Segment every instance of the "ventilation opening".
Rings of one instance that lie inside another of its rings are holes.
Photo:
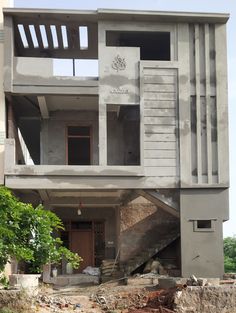
[[[106,31],[106,45],[109,46],[132,47],[140,47],[140,54],[141,60],[160,60],[169,61],[171,57],[170,44],[170,32],[136,32],[114,31]]]
[[[91,130],[89,126],[69,126],[67,129],[67,153],[68,165],[90,165],[91,163]]]
[[[202,229],[207,229],[212,228],[212,221],[210,220],[198,220],[197,223],[197,228]]]

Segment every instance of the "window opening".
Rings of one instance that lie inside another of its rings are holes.
[[[107,108],[107,159],[108,165],[129,165],[131,166],[140,165],[140,111],[138,105],[108,105]]]
[[[106,31],[106,45],[109,46],[132,47],[140,47],[140,56],[141,60],[161,60],[168,61],[171,59],[170,36],[170,32],[160,32],[130,31]]]
[[[80,48],[82,50],[87,50],[88,48],[88,30],[87,26],[79,26],[79,32]]]
[[[18,26],[17,24],[20,35],[22,43],[24,47],[25,48],[29,48],[29,45],[26,37],[25,30],[23,24],[18,24]]]
[[[197,228],[204,229],[211,228],[212,226],[211,220],[198,220],[197,223]]]
[[[91,163],[91,131],[90,127],[86,126],[69,126],[67,129],[67,159],[68,165],[90,165]]]
[[[214,232],[215,228],[215,219],[209,219],[207,220],[193,220],[193,231],[198,232]]]
[[[39,46],[38,40],[36,34],[34,25],[29,25],[30,34],[33,42],[34,48],[38,48]]]
[[[67,29],[65,25],[62,25],[61,27],[62,37],[63,45],[64,49],[68,49],[68,40],[67,33]]]
[[[41,36],[43,44],[44,49],[45,48],[48,48],[49,46],[46,32],[45,25],[40,25],[39,28],[40,28]]]
[[[53,43],[53,47],[56,49],[59,47],[57,35],[56,26],[54,25],[50,25],[50,29],[52,36]]]

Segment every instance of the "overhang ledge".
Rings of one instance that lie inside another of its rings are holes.
[[[212,23],[226,23],[229,18],[229,14],[227,13],[196,12],[168,11],[149,11],[135,10],[113,9],[82,10],[74,10],[52,9],[19,8],[4,8],[3,13],[8,16],[23,17],[48,18],[54,16],[52,15],[62,18],[73,19],[77,19],[77,18],[90,21],[107,20],[138,21],[163,22],[189,22]]]

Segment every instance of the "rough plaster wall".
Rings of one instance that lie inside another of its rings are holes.
[[[181,190],[181,241],[182,267],[182,277],[188,277],[193,274],[202,277],[222,277],[224,272],[223,263],[223,236],[222,227],[223,221],[228,218],[228,190],[221,189]],[[212,220],[214,227],[214,231],[194,231],[194,220]]]
[[[160,237],[165,233],[169,231],[174,228],[178,228],[178,221],[173,217],[150,203],[134,203],[122,208],[121,207],[120,216],[121,221],[120,226],[121,231],[120,238],[120,260],[123,262],[127,261],[130,258],[141,252],[149,247],[153,244],[157,242]]]
[[[16,58],[15,56],[14,61],[15,65],[14,69],[15,71],[14,75],[22,75],[21,79],[24,79],[24,75],[29,76],[45,77],[46,78],[53,76],[53,59],[47,58],[18,57]]]
[[[87,112],[89,111],[56,111],[50,113],[50,119],[46,120],[43,120],[41,127],[41,164],[50,165],[62,165],[66,164],[66,127],[70,125],[83,125],[92,127],[92,164],[97,166],[98,162],[98,119],[97,112],[93,111]]]
[[[77,215],[77,208],[68,207],[62,208],[54,208],[54,211],[62,220],[66,221],[67,220],[80,221],[105,220],[105,245],[106,257],[115,257],[116,243],[116,212],[114,208],[86,208],[82,209],[82,215],[80,216]]]
[[[196,313],[236,313],[236,288],[233,286],[220,286],[218,287],[189,287],[185,290],[177,292],[175,296],[174,303],[174,309],[176,313],[183,313],[187,312]]]

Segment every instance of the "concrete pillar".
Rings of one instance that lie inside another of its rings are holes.
[[[4,42],[3,21],[3,15],[2,10],[4,7],[8,7],[13,6],[13,0],[1,0],[0,3],[0,184],[4,184],[4,141],[6,137],[6,131],[5,110],[5,97],[3,87],[3,77],[4,69],[3,71],[4,61]]]
[[[227,220],[229,212],[228,201],[228,189],[186,189],[181,191],[180,196],[181,230],[181,252],[182,274],[183,277],[188,277],[193,274],[198,277],[203,277],[222,278],[224,271],[223,240],[223,234],[222,227],[223,221]]]

